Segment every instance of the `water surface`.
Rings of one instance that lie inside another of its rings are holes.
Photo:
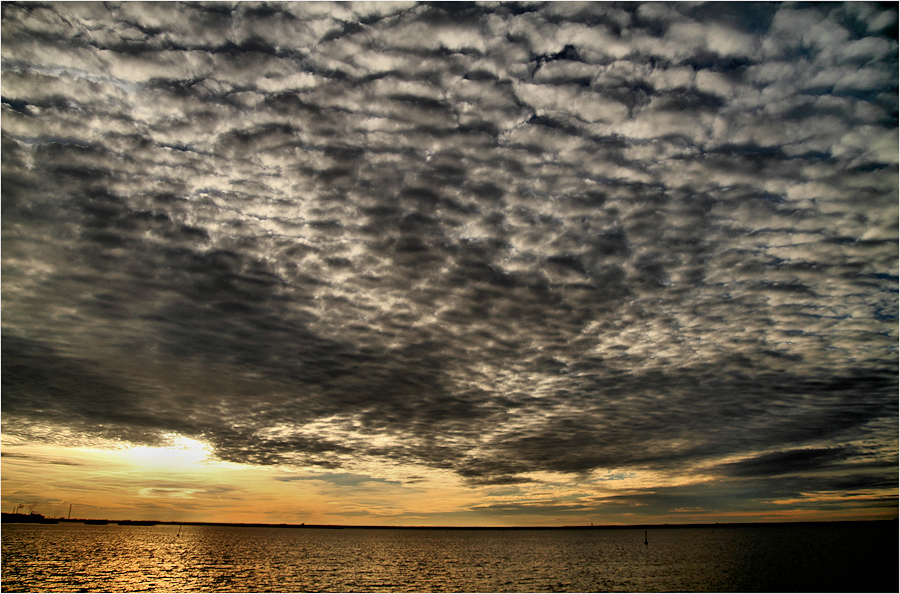
[[[897,522],[851,524],[765,525],[649,529],[649,545],[644,545],[644,529],[465,530],[423,529],[339,529],[160,525],[154,526],[89,526],[75,523],[52,525],[4,524],[2,534],[2,591],[147,591],[154,592],[215,591],[370,591],[500,592],[607,591],[654,592],[667,591],[898,591]]]

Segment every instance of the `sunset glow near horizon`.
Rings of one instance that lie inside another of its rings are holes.
[[[2,11],[2,509],[81,518],[309,524],[511,526],[875,519],[898,517],[898,50],[896,5],[775,3],[124,3],[4,3]]]

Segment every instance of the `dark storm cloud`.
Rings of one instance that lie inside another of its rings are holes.
[[[262,464],[310,464],[337,469],[358,455],[447,469],[475,484],[521,484],[540,471],[575,473],[614,468],[683,469],[739,455],[745,459],[717,466],[722,477],[762,477],[841,464],[845,455],[876,466],[890,454],[861,444],[896,439],[897,405],[897,11],[875,4],[393,4],[5,4],[3,8],[3,430],[12,433],[49,425],[151,443],[169,431],[206,440],[224,460]]]

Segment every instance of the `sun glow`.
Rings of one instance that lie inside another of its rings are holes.
[[[204,463],[210,458],[211,450],[209,445],[201,441],[174,434],[165,435],[169,444],[163,447],[145,446],[136,446],[130,447],[123,453],[124,459],[133,464],[150,468],[164,468],[171,469],[189,467]]]

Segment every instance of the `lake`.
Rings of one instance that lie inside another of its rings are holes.
[[[2,528],[2,591],[20,591],[281,592],[314,591],[526,592],[791,591],[898,591],[898,524],[891,522],[754,525],[650,528],[645,546],[643,528],[550,529],[461,529],[313,528],[174,525],[139,526],[60,524],[4,524]]]

